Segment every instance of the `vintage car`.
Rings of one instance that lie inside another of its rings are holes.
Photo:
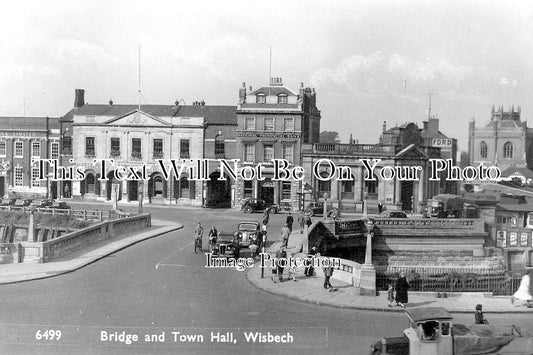
[[[407,214],[405,212],[401,211],[385,211],[380,214],[379,215],[380,218],[408,218]]]
[[[27,207],[31,205],[32,201],[31,199],[17,199],[15,202],[14,206],[17,207]]]
[[[260,223],[256,221],[241,221],[238,226],[238,231],[239,245],[241,246],[248,247],[252,244],[260,245],[262,241],[262,237],[260,229]]]
[[[65,202],[55,202],[50,206],[47,207],[49,208],[61,210],[65,210],[70,209],[72,208]]]
[[[245,200],[241,207],[241,211],[245,212],[246,213],[258,212],[262,212],[267,209],[268,209],[270,213],[278,213],[279,209],[279,205],[272,203],[267,203],[266,201],[259,199],[251,198],[253,199],[249,199]]]
[[[514,325],[510,326],[482,324],[476,324],[469,326],[452,323],[452,317],[448,311],[441,307],[422,307],[407,310],[406,314],[409,320],[409,326],[401,337],[385,337],[371,346],[370,354],[375,355],[381,354],[412,355],[462,355],[481,354],[520,355],[531,354],[533,347],[533,338],[526,330]]]
[[[32,207],[41,208],[51,207],[54,201],[51,199],[46,199],[42,200],[33,200],[30,205]]]
[[[324,203],[315,201],[307,204],[306,209],[305,207],[304,212],[306,215],[313,216],[322,216],[324,211]],[[330,218],[335,218],[340,216],[340,214],[337,208],[333,207],[334,208],[328,208],[327,216]]]
[[[15,198],[11,198],[7,199],[2,199],[0,203],[0,206],[14,206],[16,202],[17,199]]]
[[[213,256],[219,257],[234,258],[238,258],[240,253],[240,247],[237,239],[235,235],[230,233],[218,232],[217,242],[212,249]]]

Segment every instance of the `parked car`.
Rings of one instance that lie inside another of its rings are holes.
[[[2,199],[2,203],[1,201],[0,206],[14,206],[16,202],[17,199],[15,198],[10,198],[8,199]]]
[[[324,207],[324,202],[313,201],[309,203],[308,203],[304,211],[305,214],[311,216],[321,216],[323,215]],[[333,218],[339,217],[340,215],[339,211],[337,208],[333,207],[334,208],[328,208],[328,217]]]
[[[401,211],[385,211],[380,214],[379,213],[379,217],[388,218],[408,218],[407,214],[405,212]]]
[[[252,244],[260,245],[262,241],[262,235],[260,229],[260,223],[256,221],[241,221],[238,226],[238,231],[239,245],[241,246],[248,247]]]
[[[233,234],[230,233],[218,232],[217,242],[212,250],[214,256],[220,257],[233,258],[238,258],[240,251],[240,246],[237,239]]]
[[[266,201],[259,199],[251,198],[253,199],[249,199],[245,200],[245,201],[241,207],[241,211],[245,212],[246,213],[259,212],[263,212],[264,210],[268,209],[270,213],[276,213],[279,211],[279,207],[277,204],[271,203],[267,203]]]
[[[42,200],[33,200],[30,205],[30,207],[42,208],[51,207],[54,201],[51,199],[46,199]]]
[[[17,207],[27,207],[31,205],[32,201],[31,199],[17,199],[15,202],[14,206]]]
[[[65,202],[54,202],[49,208],[55,209],[59,209],[63,210],[67,209],[71,209],[71,207]]]

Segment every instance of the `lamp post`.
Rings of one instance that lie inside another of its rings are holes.
[[[143,213],[143,198],[144,182],[141,180],[142,181],[138,182],[139,186],[138,191],[138,212],[139,214]]]
[[[324,197],[323,214],[323,220],[326,220],[327,218],[327,202],[328,194],[326,193],[324,193],[323,197]]]
[[[376,272],[373,264],[372,263],[372,241],[374,234],[374,221],[368,218],[365,222],[367,241],[366,239],[365,262],[361,269],[360,273],[359,288],[359,294],[362,295],[376,296]]]

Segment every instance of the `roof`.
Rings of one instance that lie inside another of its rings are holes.
[[[46,130],[46,123],[47,117],[22,117],[2,116],[0,119],[0,125],[4,131],[13,130],[19,131],[22,130]],[[48,117],[48,128],[59,128],[59,117]]]
[[[257,108],[266,109],[298,109],[300,108],[299,104],[286,104],[276,103],[272,104],[264,103],[245,103],[241,105],[241,110],[252,109],[259,109]]]
[[[289,96],[296,96],[296,94],[290,90],[284,87],[280,86],[269,86],[265,87],[262,87],[248,94],[249,95],[255,95],[260,94],[271,95],[276,96],[281,94],[285,94]]]
[[[533,212],[533,204],[497,204],[497,209],[506,211],[519,212]]]
[[[525,177],[526,178],[533,178],[533,171],[527,168],[523,167],[509,167],[501,173],[502,178],[503,177],[507,177],[513,175],[520,175]]]
[[[447,310],[441,307],[427,307],[425,308],[420,308],[408,309],[406,312],[407,314],[414,322],[418,322],[430,320],[445,319],[454,319]]]
[[[204,117],[206,124],[237,124],[236,113],[236,106],[187,105],[140,105],[140,111],[145,113],[154,117]],[[73,109],[64,116],[62,120],[71,120],[73,115],[105,116],[116,117],[121,117],[139,109],[139,105],[119,105],[115,104],[111,105],[99,105],[87,104],[81,107]]]

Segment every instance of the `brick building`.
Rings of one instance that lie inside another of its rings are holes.
[[[0,164],[0,196],[23,198],[42,198],[53,197],[48,192],[56,186],[47,173],[44,180],[39,180],[39,168],[37,163],[32,164],[32,159],[47,159],[52,158],[57,159],[59,155],[59,143],[60,133],[59,118],[45,117],[0,117]]]

